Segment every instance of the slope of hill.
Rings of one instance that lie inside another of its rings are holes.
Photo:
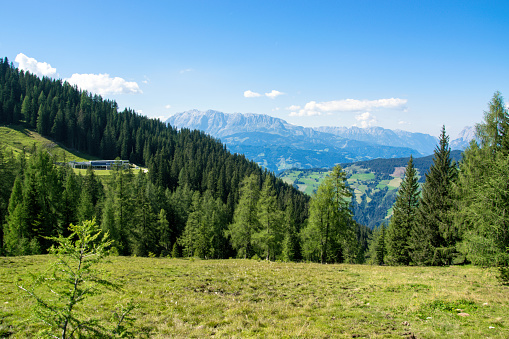
[[[347,173],[348,183],[353,192],[355,199],[351,202],[356,221],[372,229],[393,215],[391,209],[404,174],[404,170],[410,158],[396,158],[394,159],[380,159],[351,163],[346,163],[341,165]],[[292,184],[300,190],[310,195],[316,190],[329,171],[325,169],[291,169],[283,171],[279,175],[286,183]],[[419,176],[419,183],[423,183],[427,172],[433,162],[433,155],[414,159],[414,164]],[[461,151],[451,151],[451,158],[456,161],[461,160]]]
[[[169,125],[179,128],[198,129],[217,138],[221,139],[232,152],[243,154],[248,158],[273,171],[277,171],[296,167],[301,168],[331,167],[338,163],[350,162],[380,158],[390,158],[403,157],[411,155],[420,156],[420,152],[408,147],[381,145],[369,142],[349,139],[329,133],[290,124],[280,119],[261,114],[227,114],[211,110],[204,112],[193,110],[173,115],[166,121]]]
[[[56,157],[57,161],[69,161],[74,160],[79,161],[94,160],[98,158],[74,150],[70,150],[48,139],[33,131],[26,129],[19,125],[11,125],[9,126],[0,126],[0,143],[6,152],[11,152],[14,154],[21,154],[25,150],[31,150],[33,147],[46,149],[51,155]]]

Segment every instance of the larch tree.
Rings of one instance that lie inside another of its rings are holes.
[[[356,256],[356,241],[355,232],[353,228],[354,224],[349,206],[348,198],[352,196],[350,189],[346,184],[346,174],[338,164],[325,179],[311,199],[310,210],[310,216],[308,224],[301,232],[303,251],[304,257],[309,260],[315,260],[319,259],[321,263],[332,262],[340,262],[346,260],[350,261]]]
[[[234,212],[233,223],[230,224],[226,233],[231,240],[232,247],[237,250],[238,255],[245,258],[250,257],[253,251],[253,247],[252,238],[254,233],[258,232],[259,228],[259,222],[257,214],[257,205],[260,193],[259,186],[259,176],[252,174],[243,180],[240,189],[240,195],[239,202]]]
[[[509,132],[508,127],[509,115],[500,93],[496,91],[489,105],[489,109],[484,115],[484,121],[476,126],[477,137],[479,141],[479,146],[474,140],[464,154],[460,169],[456,188],[457,204],[454,222],[461,232],[462,240],[458,247],[470,262],[475,264],[500,267],[503,276],[509,281],[509,183],[507,179],[509,175]]]
[[[257,205],[257,215],[260,225],[260,230],[253,235],[253,242],[262,250],[266,260],[275,259],[281,243],[282,233],[282,225],[283,215],[278,206],[276,193],[274,188],[270,179],[266,179],[263,185]]]

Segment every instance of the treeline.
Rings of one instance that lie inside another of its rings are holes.
[[[440,137],[440,141],[434,153],[433,161],[420,192],[415,166],[412,158],[408,161],[404,179],[399,190],[394,207],[394,214],[388,226],[382,225],[375,230],[369,253],[372,263],[404,265],[412,264],[421,265],[446,265],[465,262],[486,266],[499,266],[505,281],[509,281],[509,180],[509,115],[500,92],[496,92],[489,104],[489,110],[484,113],[484,121],[476,126],[478,144],[474,139],[465,151],[459,164],[452,161],[448,137],[443,129]]]
[[[116,103],[77,89],[65,82],[35,76],[17,69],[5,58],[0,60],[0,124],[21,124],[72,149],[105,159],[121,158],[148,168],[148,175],[117,172],[111,182],[104,184],[96,178],[91,171],[82,179],[67,169],[53,166],[54,160],[42,150],[29,150],[25,156],[15,158],[3,149],[0,166],[1,188],[0,215],[3,226],[3,254],[44,253],[50,244],[43,238],[65,232],[69,223],[94,217],[117,241],[119,254],[169,254],[174,247],[177,252],[189,251],[189,242],[205,242],[185,233],[189,217],[201,214],[215,220],[200,220],[200,224],[222,224],[213,233],[197,231],[200,236],[208,237],[207,244],[193,247],[193,253],[205,257],[228,257],[237,255],[225,230],[232,221],[239,204],[242,182],[253,174],[258,180],[260,190],[267,181],[271,182],[277,210],[291,216],[295,240],[307,217],[309,198],[242,155],[229,153],[221,143],[199,131],[177,130],[157,120],[149,119],[128,109],[119,112]],[[85,189],[91,185],[94,190]]]

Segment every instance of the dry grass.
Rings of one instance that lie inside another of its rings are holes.
[[[278,338],[353,338],[357,337],[374,338],[445,338],[505,338],[509,337],[508,320],[509,288],[498,284],[495,271],[471,266],[432,268],[410,267],[385,267],[358,265],[325,265],[305,263],[278,263],[249,260],[185,260],[157,258],[112,257],[103,266],[113,280],[124,285],[124,291],[119,293],[108,292],[91,299],[88,304],[90,312],[107,320],[117,302],[133,298],[138,305],[133,314],[136,318],[134,326],[137,337],[163,338],[216,337],[240,338],[251,337]],[[41,272],[51,258],[47,256],[0,258],[0,336],[11,333],[16,338],[32,337],[40,326],[28,320],[31,302],[15,286],[29,280],[28,271]],[[468,313],[464,317],[458,313]]]

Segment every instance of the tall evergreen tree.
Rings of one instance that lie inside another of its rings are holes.
[[[391,219],[387,233],[387,240],[388,262],[395,265],[408,265],[410,261],[409,243],[411,234],[411,230],[415,227],[417,210],[419,201],[419,185],[416,170],[413,165],[413,157],[411,156],[406,168],[404,178],[398,191],[397,197],[393,207],[393,215]]]
[[[484,115],[484,121],[476,126],[477,135],[480,142],[480,147],[474,140],[465,152],[461,163],[456,192],[457,202],[455,221],[463,240],[458,247],[462,253],[466,255],[467,259],[475,264],[491,266],[498,266],[507,273],[509,265],[509,180],[509,145],[506,141],[508,137],[507,123],[509,119],[509,115],[500,93],[496,92],[492,100],[489,104],[489,109]]]
[[[449,138],[446,134],[444,125],[439,140],[439,144],[434,152],[433,163],[426,175],[426,180],[422,187],[421,199],[420,199],[416,222],[411,231],[410,244],[411,255],[412,261],[417,264],[424,265],[443,265],[452,263],[452,256],[455,250],[456,241],[458,240],[458,233],[454,227],[452,218],[453,196],[453,184],[457,174],[456,166],[450,158]]]

